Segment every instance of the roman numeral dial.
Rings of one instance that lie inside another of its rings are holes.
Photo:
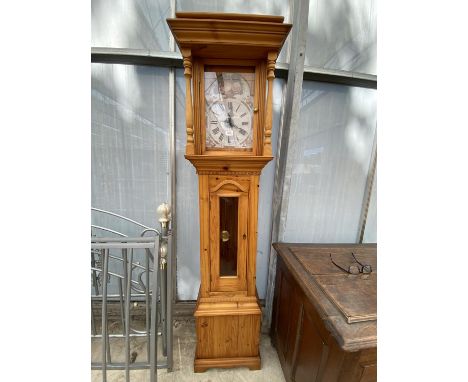
[[[255,75],[254,72],[237,72],[233,73],[212,71],[205,71],[204,79],[205,99],[205,122],[206,134],[205,147],[208,149],[252,149],[253,145],[253,111]]]
[[[207,147],[226,148],[247,148],[252,145],[252,132],[253,112],[246,103],[238,99],[232,98],[224,100],[224,102],[219,101],[212,103],[207,111],[206,121],[207,137]]]

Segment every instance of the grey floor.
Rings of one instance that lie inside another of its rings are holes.
[[[269,336],[262,334],[261,338],[260,349],[262,366],[261,370],[251,371],[246,368],[220,369],[210,369],[203,373],[193,373],[193,366],[196,341],[194,320],[189,318],[184,320],[177,320],[174,324],[174,366],[173,371],[169,373],[163,369],[158,371],[158,381],[164,382],[168,381],[179,382],[191,381],[204,382],[254,382],[277,382],[285,381],[276,351],[271,344]],[[136,355],[136,362],[146,358],[146,341],[142,338],[132,338],[130,351]],[[124,342],[120,339],[111,339],[111,353],[113,362],[124,361]],[[131,382],[144,382],[149,381],[149,370],[136,370],[130,372]],[[124,371],[113,371],[107,371],[107,382],[121,382],[125,381]],[[101,355],[100,340],[92,340],[92,359],[97,361]],[[101,371],[92,370],[92,382],[102,381]]]

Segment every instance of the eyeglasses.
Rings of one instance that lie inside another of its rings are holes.
[[[365,265],[358,261],[353,252],[352,254],[353,258],[361,267],[361,273],[370,273],[372,272],[372,268],[371,265],[367,264]]]
[[[336,263],[335,263],[330,252],[330,258],[332,263],[337,267],[343,271],[349,274],[357,274],[361,273],[368,274],[372,272],[372,268],[371,265],[365,265],[358,261],[353,252],[352,256],[355,261],[358,265],[354,264],[349,265],[347,270]]]

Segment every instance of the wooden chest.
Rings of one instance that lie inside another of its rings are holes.
[[[303,244],[277,243],[273,245],[278,254],[271,332],[272,341],[277,350],[284,374],[287,381],[308,382],[321,381],[361,382],[377,381],[377,334],[376,294],[377,276],[376,244]],[[346,269],[352,264],[356,264],[353,258],[352,252],[360,263],[372,265],[372,274],[348,274],[334,265],[332,261]]]

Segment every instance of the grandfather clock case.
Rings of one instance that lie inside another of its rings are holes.
[[[292,26],[278,16],[180,12],[167,21],[183,56],[184,75],[186,80],[186,158],[195,166],[199,181],[200,238],[200,263],[201,283],[195,312],[197,343],[194,365],[194,372],[202,372],[211,367],[232,367],[243,366],[259,370],[261,366],[259,348],[261,312],[256,291],[257,215],[258,211],[259,177],[264,166],[273,159],[271,145],[273,81],[276,59]]]

